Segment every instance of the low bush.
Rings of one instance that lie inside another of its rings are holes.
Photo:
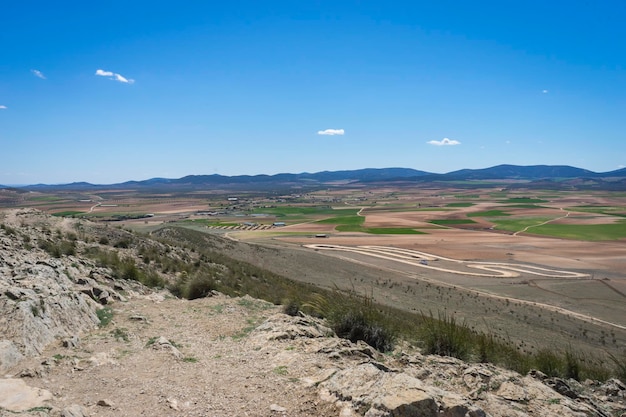
[[[545,374],[550,377],[557,377],[562,375],[563,364],[564,366],[563,357],[553,350],[547,349],[540,349],[534,356],[534,364],[536,368]]]
[[[104,307],[104,308],[97,310],[96,313],[100,323],[99,324],[100,327],[104,327],[106,326],[112,321],[113,317],[113,310],[109,307]]]
[[[301,307],[300,303],[297,301],[291,300],[283,305],[283,313],[284,313],[290,316],[296,316],[300,313]]]
[[[360,295],[354,291],[344,293],[336,289],[333,293],[326,295],[319,293],[313,294],[308,302],[302,306],[305,311],[319,317],[325,318],[338,336],[354,342],[361,340],[383,353],[393,349],[396,333],[392,324],[393,319],[381,310],[377,309],[372,296]]]
[[[213,291],[217,289],[215,281],[212,277],[204,275],[198,275],[189,280],[183,293],[184,298],[191,300],[205,297],[209,295]]]
[[[374,348],[382,352],[386,352],[393,349],[394,335],[383,325],[373,322],[363,311],[355,310],[349,310],[340,314],[332,319],[332,326],[337,336],[347,339],[353,342],[363,341]]]
[[[429,316],[423,316],[423,325],[420,334],[425,353],[445,356],[449,356],[464,360],[469,359],[473,340],[475,335],[465,323],[457,324],[455,318],[444,313],[438,313],[438,319],[433,318],[432,311]]]

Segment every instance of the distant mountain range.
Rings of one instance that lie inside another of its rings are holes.
[[[145,191],[164,190],[193,190],[210,188],[239,190],[249,188],[260,190],[275,189],[316,188],[321,186],[346,183],[368,183],[391,182],[401,184],[454,183],[455,186],[474,187],[490,181],[507,181],[511,187],[569,189],[605,189],[626,190],[626,168],[603,173],[567,166],[536,165],[532,166],[500,165],[483,169],[464,169],[443,174],[436,174],[408,168],[396,168],[366,169],[293,174],[224,176],[216,174],[210,175],[191,175],[176,179],[154,178],[142,181],[132,181],[106,185],[81,182],[58,185],[41,184],[10,188],[29,191],[51,191],[58,190],[93,191],[111,189]]]

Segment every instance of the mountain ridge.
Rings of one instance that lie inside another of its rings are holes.
[[[463,169],[440,174],[409,168],[396,167],[386,168],[369,168],[349,170],[290,173],[224,176],[219,174],[194,174],[176,178],[157,177],[144,180],[133,180],[111,184],[95,184],[87,182],[75,182],[64,184],[39,184],[19,186],[0,186],[4,188],[38,191],[54,189],[76,190],[113,188],[123,189],[168,187],[187,188],[198,188],[204,186],[223,186],[263,185],[284,186],[311,185],[338,182],[360,182],[409,181],[424,182],[490,180],[523,180],[527,181],[550,180],[565,180],[586,178],[601,181],[612,179],[626,183],[626,168],[601,173],[566,165],[518,165],[502,164],[491,167],[478,169]]]

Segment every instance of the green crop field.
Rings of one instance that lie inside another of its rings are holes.
[[[470,219],[440,219],[438,220],[431,220],[429,223],[440,225],[450,225],[469,224],[476,223],[476,222]]]
[[[509,231],[513,232],[517,232],[522,230],[527,227],[532,226],[536,226],[549,220],[556,218],[557,217],[525,217],[527,218],[504,219],[495,219],[491,222],[495,223],[497,229]]]
[[[499,210],[489,210],[487,211],[475,212],[471,213],[467,213],[467,217],[496,217],[509,216],[512,214]]]
[[[529,233],[562,238],[589,241],[613,240],[626,239],[626,219],[619,222],[608,224],[590,224],[582,225],[560,224],[548,224],[529,229]]]
[[[355,215],[359,212],[360,208],[343,208],[335,209],[327,205],[322,206],[288,206],[265,208],[255,208],[250,214],[265,214],[270,216],[274,216],[277,220],[283,221],[287,221],[291,223],[301,223],[311,221],[324,221],[327,223],[335,223],[334,219],[348,217],[358,217]]]
[[[509,198],[506,200],[497,201],[500,203],[544,203],[549,201],[541,199],[536,198],[522,197],[512,197],[514,198]]]
[[[460,194],[462,195],[455,195],[454,197],[458,199],[478,199],[481,197],[477,194],[472,194],[464,195]]]
[[[602,206],[574,206],[567,209],[571,211],[581,212],[601,214],[622,217],[626,217],[626,207]]]
[[[282,206],[284,207],[261,208],[253,209],[252,214],[264,214],[273,215],[277,217],[305,217],[312,216],[337,215],[337,211],[331,207],[327,206],[305,207],[298,207]],[[356,213],[359,209],[347,209],[355,212]]]
[[[506,206],[507,209],[510,208],[532,209],[546,208],[548,207],[531,204],[511,204]]]
[[[344,210],[348,212],[343,216],[337,216],[318,221],[316,223],[327,224],[336,224],[336,230],[342,232],[360,232],[374,234],[422,234],[424,233],[410,228],[367,228],[362,226],[365,220],[365,217],[357,215],[355,210]]]
[[[475,205],[474,203],[468,202],[461,202],[457,203],[452,203],[446,204],[446,207],[470,207]]]
[[[338,216],[325,219],[317,221],[317,223],[327,224],[346,225],[353,225],[358,226],[362,225],[365,220],[365,217],[356,215],[357,209],[353,214],[349,214],[342,216]]]
[[[63,211],[61,212],[57,212],[52,214],[53,216],[60,217],[70,217],[79,216],[87,213],[80,211]]]

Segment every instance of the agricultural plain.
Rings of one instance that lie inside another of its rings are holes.
[[[0,203],[6,207],[34,207],[51,214],[80,217],[148,234],[165,226],[179,226],[230,238],[232,245],[222,247],[229,255],[292,278],[321,286],[371,294],[377,301],[412,311],[446,312],[480,330],[493,332],[530,352],[545,346],[566,348],[570,345],[588,352],[624,352],[626,340],[626,194],[606,191],[591,192],[539,190],[509,190],[504,187],[413,187],[388,185],[354,186],[343,184],[305,192],[240,192],[138,193],[126,189],[94,193],[2,193]]]

